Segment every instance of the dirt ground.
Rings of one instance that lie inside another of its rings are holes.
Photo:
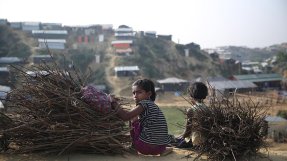
[[[185,161],[189,160],[192,161],[196,157],[196,153],[186,150],[178,149],[174,149],[172,153],[166,156],[149,156],[130,154],[107,156],[108,155],[85,154],[74,154],[59,156],[46,156],[34,154],[0,154],[0,161],[124,161],[128,160],[135,161],[151,161],[155,160],[160,161]],[[270,160],[277,161],[287,161],[287,142],[283,143],[275,143],[269,140],[268,141],[268,151],[264,150],[265,149],[260,150],[260,154],[269,158],[264,158],[258,157],[250,160],[257,161],[266,161]],[[183,106],[190,107],[190,103],[189,103],[181,96],[176,97],[172,94],[167,94],[163,95],[159,95],[156,102],[160,107],[179,106]],[[273,102],[271,105],[270,114],[275,114],[279,110],[283,110],[281,109],[287,110],[287,104],[278,104]],[[206,156],[202,156],[200,160],[207,160]],[[192,152],[191,158],[185,158],[185,157]],[[248,160],[247,158],[242,160]]]
[[[91,154],[75,154],[59,156],[43,156],[35,154],[26,154],[10,155],[4,154],[0,155],[0,161],[124,161],[128,160],[135,161],[154,161],[152,160],[161,161],[185,161],[189,160],[191,161],[196,157],[196,153],[195,153],[191,151],[176,149],[174,149],[172,153],[167,155],[168,156],[148,156],[131,154],[117,155],[110,156]],[[269,158],[267,158],[268,154],[266,151],[261,153],[263,157],[259,157],[251,159],[253,161],[266,161],[270,160],[277,161],[286,161],[287,159],[287,146],[286,144],[284,145],[279,145],[279,149],[275,148],[269,149]],[[207,156],[203,156],[198,160],[207,160]],[[191,154],[191,158],[186,158],[187,154]]]

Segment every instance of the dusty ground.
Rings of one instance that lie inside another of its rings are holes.
[[[91,154],[75,154],[60,156],[42,156],[35,154],[31,154],[11,155],[0,155],[0,161],[124,161],[128,160],[135,161],[154,161],[152,160],[161,161],[184,161],[188,160],[192,161],[196,156],[196,154],[191,151],[184,150],[174,149],[174,151],[170,154],[166,156],[150,156],[138,155],[130,154],[120,155],[110,156]],[[285,143],[284,147],[283,149],[281,144],[280,146],[281,148],[276,150],[272,150],[272,148],[269,152],[269,158],[266,158],[258,157],[250,160],[257,161],[267,161],[271,159],[271,160],[276,161],[286,161],[287,159],[287,147]],[[184,157],[191,153],[192,153],[191,158],[186,158]],[[207,160],[206,156],[202,156],[200,160]],[[263,152],[264,156],[267,157],[267,152]]]
[[[0,154],[0,161],[124,161],[128,160],[135,161],[154,161],[152,160],[161,161],[181,161],[192,160],[197,156],[195,152],[185,150],[175,149],[172,153],[166,156],[152,156],[136,155],[130,154],[110,156],[91,154],[75,154],[60,156],[43,156],[35,154],[24,154],[16,155]],[[287,161],[287,143],[275,143],[271,141],[268,141],[268,152],[263,149],[259,153],[266,157],[269,156],[269,158],[260,158],[260,157],[252,159],[254,161],[266,161],[270,160],[277,161]],[[166,107],[171,106],[184,106],[188,107],[191,105],[184,98],[180,96],[175,98],[173,94],[166,94],[165,96],[159,95],[156,101],[156,103],[160,106]],[[287,104],[276,104],[274,100],[271,105],[270,114],[275,114],[279,109],[283,109],[287,110]],[[183,158],[186,156],[192,152],[191,158]],[[199,160],[208,160],[204,156]],[[242,160],[247,160],[246,158]]]

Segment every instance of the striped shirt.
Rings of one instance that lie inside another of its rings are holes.
[[[160,109],[153,101],[149,100],[142,100],[137,104],[142,106],[144,110],[139,116],[139,120],[141,127],[142,130],[140,134],[139,138],[143,141],[150,144],[163,145],[167,145],[170,141],[170,137],[168,134],[168,129],[166,120],[161,110]]]

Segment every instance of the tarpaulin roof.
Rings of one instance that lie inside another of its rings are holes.
[[[234,78],[237,80],[248,80],[253,82],[257,82],[272,81],[279,81],[283,80],[282,76],[276,73],[271,73],[273,74],[254,74],[238,75],[234,75]]]
[[[213,87],[211,88],[218,89],[234,89],[251,88],[256,88],[257,86],[253,83],[250,81],[233,81],[230,80],[226,81],[213,81],[208,83]]]
[[[162,80],[157,80],[157,82],[162,83],[184,83],[189,82],[189,81],[181,79],[174,77],[169,77],[171,78],[167,78]]]
[[[277,116],[267,116],[265,119],[266,121],[271,122],[286,122],[287,124],[287,120],[281,117]]]

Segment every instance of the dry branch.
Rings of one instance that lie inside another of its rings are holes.
[[[208,103],[208,108],[200,109],[196,110],[191,117],[192,117],[192,131],[199,132],[204,139],[205,140],[198,145],[193,147],[193,150],[199,153],[195,160],[199,159],[201,155],[205,154],[211,160],[222,160],[227,159],[236,160],[240,158],[255,157],[258,153],[259,149],[268,147],[265,144],[264,140],[267,133],[268,126],[265,120],[267,108],[262,104],[253,102],[252,99],[240,101],[234,96],[231,100],[218,98],[215,96],[211,96]]]
[[[126,150],[124,145],[129,144],[129,136],[126,135],[128,128],[123,121],[116,116],[116,110],[113,110],[106,114],[100,113],[92,106],[88,104],[81,99],[82,96],[81,89],[85,84],[85,79],[75,70],[68,71],[60,69],[56,64],[49,65],[44,63],[38,66],[33,66],[29,69],[19,66],[13,66],[20,72],[21,86],[11,91],[8,96],[7,103],[9,110],[13,109],[13,117],[11,117],[12,127],[1,128],[1,133],[5,135],[9,144],[7,152],[18,153],[40,152],[61,154],[66,153],[70,153],[75,151],[79,152],[108,154],[115,153],[122,153]],[[33,73],[27,73],[28,70],[35,72]]]

